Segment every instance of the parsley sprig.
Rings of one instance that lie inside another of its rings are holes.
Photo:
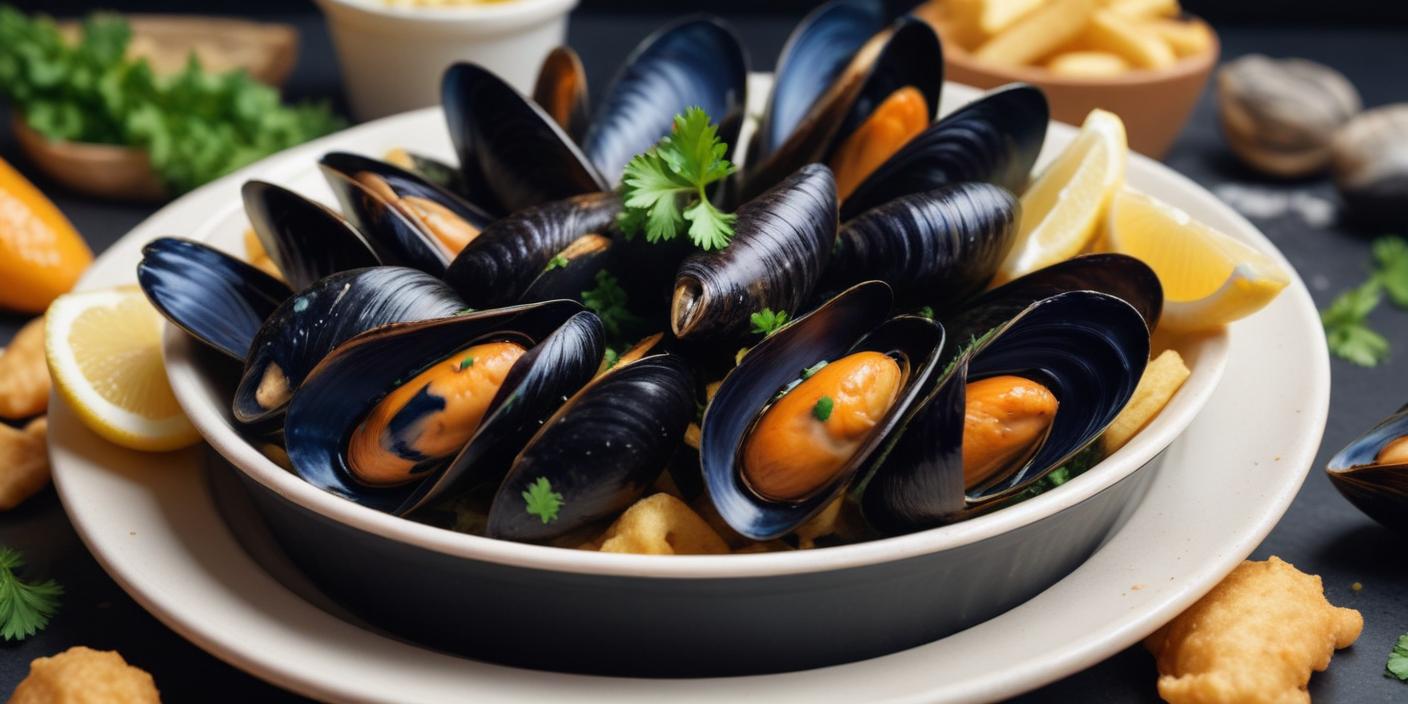
[[[1386,360],[1390,350],[1390,342],[1368,324],[1368,316],[1380,305],[1385,293],[1398,308],[1408,309],[1408,241],[1396,236],[1378,238],[1372,245],[1374,271],[1368,279],[1358,286],[1342,293],[1321,314],[1330,351],[1337,356],[1360,366],[1374,367]]]
[[[547,524],[557,519],[564,500],[563,495],[552,490],[551,482],[545,477],[540,477],[525,491],[521,492],[521,496],[525,501],[527,513],[540,518],[543,524]]]
[[[674,239],[685,228],[695,245],[707,251],[725,248],[732,236],[736,215],[721,211],[708,198],[707,187],[731,175],[737,167],[725,157],[729,146],[718,138],[716,127],[702,108],[692,107],[675,117],[673,131],[655,147],[633,158],[626,166],[622,181],[624,209],[618,222],[628,238],[644,231],[650,243]]]
[[[1399,636],[1391,651],[1386,664],[1385,677],[1392,677],[1404,682],[1408,682],[1408,633]]]
[[[0,637],[12,641],[27,638],[46,627],[50,618],[58,610],[58,599],[63,593],[62,587],[52,579],[37,583],[30,583],[20,580],[15,573],[24,563],[20,553],[10,548],[0,546]]]
[[[789,315],[785,310],[775,311],[765,307],[761,310],[750,315],[750,322],[752,326],[752,332],[766,336],[771,335],[783,326],[789,321]]]
[[[629,308],[629,296],[621,286],[617,277],[608,271],[603,269],[595,275],[596,287],[582,292],[582,303],[601,319],[604,329],[610,339],[616,341],[620,339],[624,329],[630,328],[641,321]]]

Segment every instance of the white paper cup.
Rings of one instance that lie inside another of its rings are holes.
[[[317,0],[328,20],[352,111],[359,120],[367,120],[439,103],[440,78],[447,67],[458,61],[475,62],[498,74],[522,92],[530,93],[540,62],[555,47],[565,42],[567,15],[579,0],[513,0],[501,3],[443,8],[392,7],[378,0]]]

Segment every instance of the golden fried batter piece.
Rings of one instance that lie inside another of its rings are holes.
[[[54,656],[39,658],[32,661],[29,674],[18,686],[9,700],[9,704],[148,704],[160,702],[160,697],[152,676],[141,669],[128,665],[119,653],[112,651],[96,651],[80,645]]]
[[[45,357],[44,340],[44,317],[33,319],[19,330],[11,342],[0,354],[0,419],[21,420],[46,412],[50,388],[50,378]]]
[[[22,431],[0,423],[0,510],[10,510],[43,488],[50,480],[50,467],[47,449],[47,420],[45,416],[31,421]]]
[[[1335,650],[1350,646],[1358,637],[1364,624],[1361,614],[1353,609],[1334,607],[1325,598],[1320,577],[1299,572],[1295,567],[1274,556],[1264,562],[1244,562],[1207,595],[1144,642],[1156,657],[1160,676],[1157,687],[1162,698],[1172,704],[1305,704],[1311,700],[1306,689],[1312,670],[1325,671]]]
[[[638,501],[624,512],[606,531],[600,539],[600,551],[642,554],[724,554],[729,552],[729,547],[713,529],[683,501],[668,494],[658,493]]]

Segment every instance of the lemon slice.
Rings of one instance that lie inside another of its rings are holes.
[[[1195,220],[1182,210],[1125,187],[1117,194],[1111,207],[1107,229],[1110,250],[1138,257],[1153,268],[1164,288],[1165,304],[1160,326],[1174,330],[1191,331],[1217,327],[1250,315],[1270,303],[1290,282],[1289,274],[1268,256]]]
[[[993,283],[997,285],[1076,255],[1090,242],[1111,198],[1123,180],[1127,151],[1126,133],[1122,122],[1116,114],[1096,109],[1089,114],[1075,140],[1041,174],[1021,198],[1021,219],[1016,241],[1001,266]]]
[[[67,294],[58,298],[49,308],[46,326],[46,353],[50,371],[59,393],[90,429],[111,442],[136,450],[163,451],[187,446],[199,440],[199,435],[179,407],[167,380],[160,345],[162,320],[136,286]]]

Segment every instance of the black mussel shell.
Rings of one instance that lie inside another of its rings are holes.
[[[957,521],[1006,505],[1022,494],[1024,490],[1095,441],[1130,399],[1149,358],[1149,331],[1138,311],[1120,299],[1089,291],[1073,291],[1037,302],[974,344],[956,360],[923,402],[913,420],[899,433],[893,450],[869,477],[860,501],[869,524],[886,533],[902,533]],[[998,375],[1024,376],[1045,385],[1061,403],[1045,441],[1026,465],[986,485],[965,490],[961,465],[966,383]]]
[[[980,336],[1013,318],[1034,303],[1065,292],[1085,290],[1098,292],[1121,299],[1138,310],[1150,330],[1156,330],[1163,304],[1162,287],[1155,272],[1141,260],[1124,254],[1102,253],[1079,256],[1047,267],[1014,280],[954,307],[936,309],[952,340],[963,342]]]
[[[372,246],[384,264],[415,268],[438,277],[456,253],[448,251],[418,218],[357,180],[358,174],[367,173],[379,178],[399,197],[418,197],[441,205],[456,217],[480,230],[492,223],[492,217],[476,206],[404,169],[385,162],[345,152],[330,152],[318,161],[325,178],[340,202],[343,210]]]
[[[745,335],[750,329],[750,316],[764,308],[796,315],[818,283],[830,257],[836,234],[836,193],[834,177],[826,166],[815,164],[805,166],[772,189],[738,208],[734,239],[722,250],[694,254],[684,261],[677,274],[671,310],[671,327],[680,340],[705,339],[720,343]]]
[[[499,217],[522,209],[583,194],[609,190],[609,183],[603,179],[566,133],[544,111],[491,72],[475,64],[461,63],[449,67],[442,80],[442,100],[451,137],[457,150],[470,199]]]
[[[402,149],[393,149],[387,153],[385,160],[393,165],[414,173],[425,181],[464,198],[468,198],[467,190],[461,173],[458,168],[435,158],[423,154]]]
[[[720,128],[719,137],[730,146],[736,142],[746,101],[747,61],[737,37],[717,19],[696,18],[677,22],[648,37],[626,62],[599,104],[597,112],[582,139],[582,149],[598,172],[614,186],[630,159],[647,150],[672,131],[674,117],[691,107],[701,107]]]
[[[810,314],[794,321],[755,346],[726,378],[706,410],[702,427],[700,460],[706,486],[716,510],[733,529],[754,540],[769,540],[785,534],[827,505],[869,467],[876,458],[883,457],[894,433],[936,373],[944,336],[942,328],[931,321],[913,315],[885,320],[892,300],[887,285],[869,281],[845,291]],[[756,419],[784,388],[819,361],[833,361],[852,353],[867,350],[902,354],[908,361],[908,375],[900,395],[868,439],[827,488],[800,502],[765,501],[756,496],[741,480],[738,455]]]
[[[241,190],[246,213],[260,242],[293,290],[302,290],[319,280],[340,271],[375,266],[381,263],[360,232],[334,211],[295,192],[265,181],[246,181]]]
[[[936,113],[943,82],[942,50],[937,35],[927,24],[912,17],[902,17],[888,28],[870,39],[853,58],[850,64],[817,101],[783,144],[773,151],[749,157],[754,166],[746,177],[742,195],[747,198],[769,187],[789,173],[807,163],[827,161],[838,144],[863,123],[878,106],[896,90],[908,86],[918,89],[925,96],[930,116]]]
[[[1020,217],[1020,203],[1011,193],[1001,187],[982,183],[960,183],[900,198],[868,211],[843,226],[828,269],[827,286],[833,289],[872,279],[884,281],[894,289],[899,302],[910,304],[928,304],[938,308],[969,297],[986,287],[1013,244]]]
[[[418,482],[392,487],[369,487],[355,480],[347,464],[346,450],[354,431],[374,406],[401,383],[465,347],[491,338],[517,339],[528,345],[540,345],[581,310],[579,305],[563,300],[380,327],[347,341],[314,368],[292,399],[285,427],[286,449],[296,472],[312,485],[378,510],[404,513],[416,499],[439,494],[430,490],[439,476],[431,475]],[[494,435],[503,418],[519,420],[514,416],[544,399],[524,396],[522,381],[541,354],[530,357],[531,349],[514,365],[471,443],[485,444],[484,438]],[[532,409],[544,419],[562,402],[560,397],[547,409]],[[549,370],[537,369],[536,373],[543,376]]]
[[[1327,471],[1332,483],[1341,494],[1364,513],[1385,526],[1400,531],[1408,530],[1408,462],[1379,462],[1378,455],[1390,443],[1408,435],[1408,405],[1372,428],[1332,457],[1327,465]]]
[[[1034,86],[1015,84],[997,89],[940,120],[913,139],[863,181],[842,205],[841,218],[846,221],[884,203],[909,194],[928,191],[950,183],[976,181],[999,185],[1014,193],[1022,194],[1044,141],[1049,118],[1049,109],[1044,94]]]
[[[609,270],[615,262],[615,240],[604,235],[592,233],[580,237],[554,256],[529,286],[520,299],[523,303],[559,299],[582,300],[583,293],[596,287],[596,278],[600,272]]]
[[[767,110],[761,121],[756,145],[760,155],[769,154],[787,141],[820,98],[838,79],[863,45],[886,26],[886,9],[880,0],[833,0],[810,12],[791,33],[779,57]]]
[[[143,247],[143,258],[137,268],[138,281],[150,302],[171,322],[202,342],[235,359],[243,360],[262,324],[292,293],[288,286],[255,267],[231,256],[194,241],[175,238],[158,238]]]
[[[662,472],[695,414],[691,372],[683,359],[664,353],[614,368],[582,389],[549,419],[518,455],[498,491],[489,511],[487,533],[488,537],[531,542],[547,541],[618,513],[639,498]],[[554,514],[528,511],[533,493],[556,492],[560,509]]]
[[[284,408],[285,403],[260,404],[258,396],[267,375],[281,374],[288,392],[296,391],[312,368],[338,345],[358,334],[382,325],[452,316],[463,311],[466,305],[451,289],[438,279],[422,272],[402,267],[375,267],[336,273],[288,299],[263,323],[249,348],[244,373],[234,396],[233,411],[236,419],[244,423],[255,423],[273,417]],[[277,365],[278,373],[271,370],[271,365]],[[274,394],[276,399],[288,394]]]
[[[540,67],[532,96],[534,101],[575,141],[581,139],[586,130],[589,117],[588,88],[585,70],[578,54],[568,46],[559,46],[550,52]]]
[[[519,302],[556,256],[585,234],[605,234],[613,227],[622,205],[616,193],[606,192],[573,197],[520,211],[499,220],[480,233],[451,263],[445,272],[444,278],[473,308],[490,308]]]

